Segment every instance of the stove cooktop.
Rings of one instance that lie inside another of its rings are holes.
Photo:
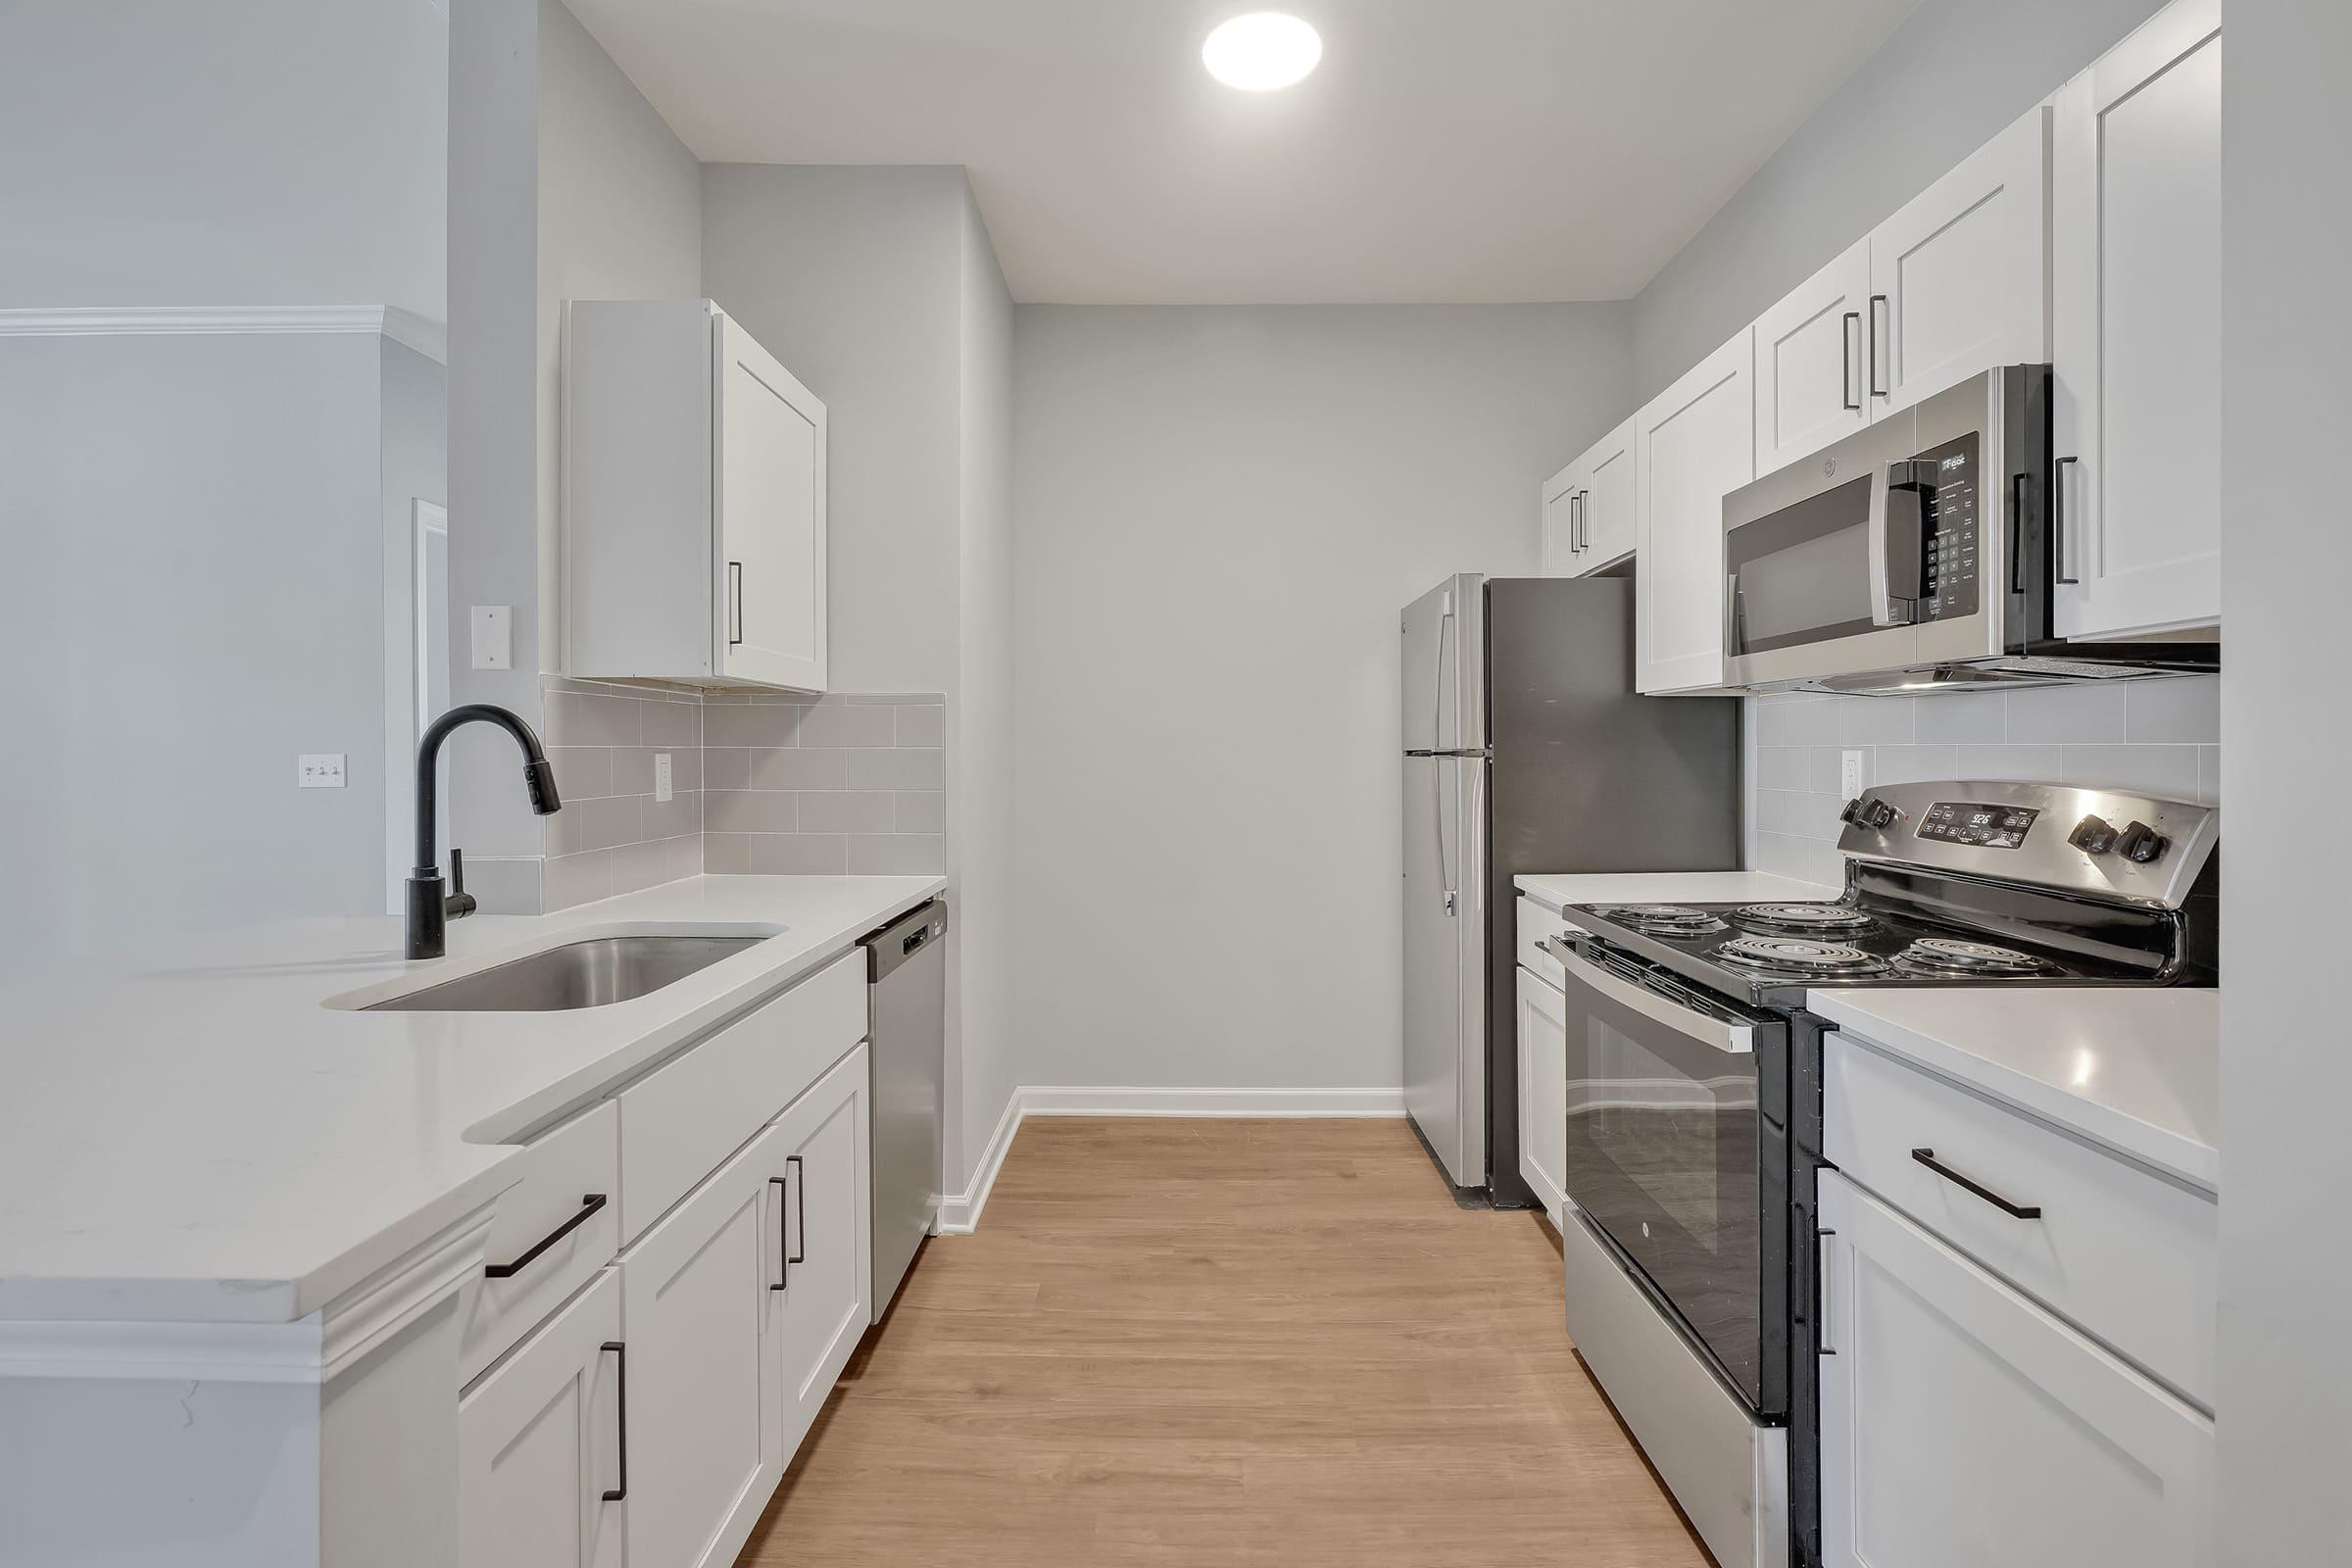
[[[1576,906],[1571,912],[1589,934],[1720,992],[1760,1004],[1796,1004],[1807,990],[1879,985],[2132,985],[2171,983],[2175,976],[2152,971],[2143,961],[2034,944],[2017,937],[2003,940],[1920,918],[1907,911],[1870,906],[1849,900],[1814,903]]]

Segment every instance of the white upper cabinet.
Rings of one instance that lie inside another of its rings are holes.
[[[1637,690],[1644,693],[1704,690],[1721,684],[1725,606],[1722,498],[1754,478],[1753,331],[1744,329],[1650,402],[1635,418],[1633,436],[1637,524]]]
[[[2189,1568],[2211,1561],[2214,1423],[1835,1171],[1822,1173],[1818,1213],[1823,1236],[1821,1326],[1821,1560],[1832,1568],[1968,1568],[1992,1562],[2020,1568]]]
[[[1628,419],[1571,465],[1546,481],[1543,490],[1543,574],[1548,576],[1581,576],[1625,561],[1636,549],[1636,490],[1633,455],[1634,420]]]
[[[1983,370],[2006,364],[2040,363],[2049,359],[2048,246],[2050,110],[2038,105],[1882,223],[1869,237],[1870,278],[1866,364],[1871,417],[1900,410]]]
[[[826,679],[826,413],[823,403],[710,301],[573,301],[566,306],[564,412],[564,671],[571,676],[822,690]]]
[[[1582,458],[1546,480],[1542,489],[1542,576],[1566,577],[1582,574],[1582,524],[1586,472]]]
[[[2220,615],[2221,114],[2222,0],[2176,0],[2061,91],[2058,99],[2054,161],[2054,450],[2059,466],[2056,630],[2064,637],[2094,638],[2218,623]]]
[[[1865,356],[1871,311],[1871,246],[1867,238],[1855,244],[1759,318],[1755,325],[1755,470],[1760,476],[1806,456],[1861,427],[1869,419]]]

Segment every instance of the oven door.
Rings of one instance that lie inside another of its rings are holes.
[[[1689,987],[1629,956],[1580,935],[1548,944],[1564,965],[1567,1029],[1565,1189],[1588,1220],[1602,1232],[1677,1325],[1759,1417],[1785,1415],[1788,1380],[1767,1350],[1785,1340],[1767,1327],[1786,1313],[1786,1184],[1769,1173],[1786,1167],[1786,1119],[1771,1112],[1787,1104],[1785,1026],[1774,1014],[1752,1013]]]

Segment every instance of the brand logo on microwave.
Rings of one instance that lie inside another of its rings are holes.
[[[1941,461],[1939,466],[1942,470],[1947,471],[1966,466],[1967,460],[1964,455],[1957,455]]]

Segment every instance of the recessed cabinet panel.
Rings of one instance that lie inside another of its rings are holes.
[[[1637,416],[1634,439],[1639,545],[1637,552],[1637,689],[1642,692],[1701,691],[1722,681],[1724,603],[1722,498],[1754,477],[1751,332],[1744,330],[1657,397]]]
[[[721,418],[718,471],[720,554],[724,562],[722,666],[731,678],[814,691],[824,685],[825,614],[825,408],[734,321],[722,317],[718,323],[721,376],[717,398]]]
[[[1542,575],[1555,577],[1580,575],[1584,554],[1582,540],[1583,493],[1586,473],[1580,462],[1552,476],[1542,488]]]
[[[2209,1560],[2215,1428],[2210,1421],[1838,1174],[1822,1173],[1819,1205],[1825,1267],[1821,1361],[1822,1559],[1833,1568],[2186,1568]]]
[[[626,1521],[629,1562],[717,1568],[732,1561],[783,1469],[780,1414],[770,1394],[775,1367],[768,1288],[783,1268],[778,1232],[783,1213],[765,1179],[780,1141],[771,1127],[633,1246],[621,1258],[624,1337],[629,1348],[631,1491]]]
[[[1522,968],[1516,973],[1520,1109],[1520,1171],[1543,1203],[1556,1229],[1565,1226],[1564,1161],[1566,1142],[1566,1035],[1565,1003],[1562,992],[1536,974]]]
[[[1866,363],[1870,315],[1870,243],[1861,240],[1759,318],[1755,326],[1756,471],[1760,476],[1806,456],[1861,427],[1867,416]]]
[[[514,1354],[466,1393],[459,1405],[460,1545],[463,1568],[620,1568],[623,1501],[608,1501],[603,1494],[619,1488],[622,1354],[607,1348],[620,1342],[620,1289],[617,1275],[608,1271],[525,1343]]]
[[[1581,536],[1585,547],[1579,558],[1579,575],[1622,562],[1637,549],[1637,526],[1634,441],[1635,420],[1627,419],[1587,455]]]
[[[1885,221],[1870,237],[1871,306],[1868,361],[1871,418],[1902,409],[2000,364],[2042,363],[2049,357],[2047,282],[2048,108],[2039,105]]]
[[[2061,636],[2096,638],[2217,623],[2220,615],[2221,126],[2221,0],[2177,0],[2060,93],[2054,169],[2055,394],[2053,436],[2062,465],[2062,567],[2053,613]]]
[[[813,1423],[837,1378],[871,1320],[869,1111],[868,1050],[861,1046],[801,1099],[776,1125],[770,1189],[788,1208],[780,1223],[789,1247],[784,1290],[776,1294],[776,1374],[785,1450],[789,1455]]]

